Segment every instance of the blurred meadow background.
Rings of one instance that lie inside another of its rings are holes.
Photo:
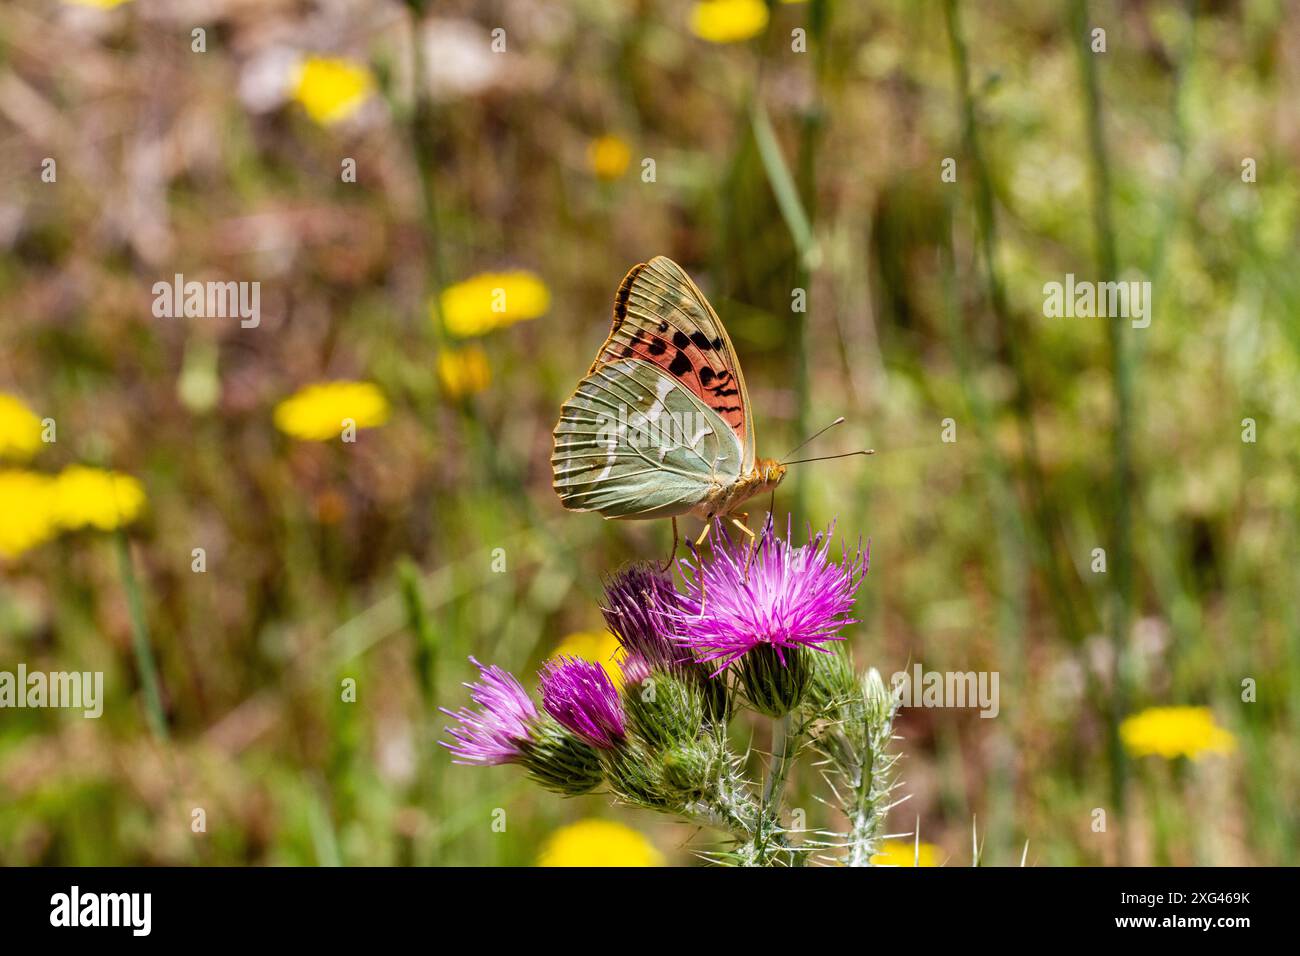
[[[1000,711],[904,709],[900,724],[904,792],[890,829],[921,834],[922,862],[951,865],[988,864],[1293,864],[1300,860],[1300,576],[1296,469],[1300,435],[1300,8],[1283,0],[899,0],[791,3],[756,0],[337,0],[12,0],[0,15],[0,669],[103,671],[105,712],[0,709],[0,862],[7,864],[379,864],[689,863],[717,836],[613,807],[603,795],[564,801],[530,786],[516,767],[458,768],[436,743],[474,674],[468,654],[530,676],[560,646],[602,660],[611,650],[597,607],[602,575],[633,559],[664,560],[671,527],[564,513],[550,487],[551,427],[604,338],[617,284],[631,265],[665,253],[690,271],[727,324],[749,380],[761,455],[778,457],[839,415],[848,419],[806,453],[874,447],[876,456],[795,466],[775,497],[777,515],[872,545],[851,642],[860,667],[999,672]],[[1043,285],[1066,277],[1151,281],[1151,323],[1043,316]],[[157,317],[153,288],[184,279],[260,283],[260,319]],[[791,787],[811,794],[814,769],[803,765]],[[357,419],[355,442],[340,440],[339,418]],[[807,797],[810,826],[830,812]]]

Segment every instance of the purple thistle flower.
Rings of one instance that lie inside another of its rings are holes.
[[[859,548],[836,563],[829,558],[829,543],[834,527],[810,537],[807,546],[791,546],[789,524],[785,540],[776,535],[770,514],[751,556],[748,543],[736,544],[722,532],[720,521],[710,561],[684,561],[686,591],[665,615],[674,621],[679,638],[703,661],[721,661],[719,672],[757,646],[770,645],[784,666],[785,651],[805,647],[826,651],[817,645],[840,639],[838,630],[857,621],[851,618],[855,592],[868,568],[869,554]]]
[[[689,652],[676,641],[671,633],[671,623],[663,612],[677,607],[678,595],[670,578],[647,565],[633,565],[620,571],[605,583],[605,604],[600,607],[608,628],[626,651],[629,658],[638,657],[648,666],[666,668],[688,663],[693,660]]]
[[[616,749],[625,739],[624,717],[617,690],[604,668],[600,664],[573,657],[562,656],[546,663],[540,673],[542,704],[547,713],[566,728],[594,747],[602,749]]]
[[[438,741],[456,755],[455,763],[486,765],[502,764],[519,760],[523,755],[523,748],[531,738],[530,724],[538,718],[537,709],[517,679],[499,666],[483,666],[473,656],[469,660],[479,669],[482,683],[464,683],[471,691],[472,700],[481,707],[481,712],[464,707],[457,713],[441,707],[442,712],[459,721],[460,726],[447,729],[454,742]]]

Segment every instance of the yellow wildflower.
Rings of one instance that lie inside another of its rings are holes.
[[[1207,754],[1232,752],[1237,742],[1230,732],[1216,725],[1211,711],[1206,707],[1188,706],[1150,707],[1127,718],[1120,724],[1120,735],[1125,748],[1134,756],[1158,755],[1170,759],[1182,755],[1196,760]]]
[[[747,40],[762,32],[767,25],[769,16],[767,5],[761,0],[702,0],[693,4],[690,13],[690,29],[697,37],[713,43],[729,43]]]
[[[90,526],[102,530],[112,530],[129,524],[142,512],[146,500],[143,487],[135,478],[122,473],[78,465],[66,467],[53,481],[54,509],[57,522],[63,528],[73,529]]]
[[[322,125],[333,125],[353,115],[371,94],[374,85],[369,71],[363,66],[347,59],[310,56],[300,64],[294,84],[292,98],[299,102],[314,121]]]
[[[445,349],[439,352],[437,359],[437,372],[444,391],[453,398],[460,398],[483,391],[489,386],[491,374],[486,354],[481,347],[474,345],[459,349]]]
[[[515,271],[504,273],[484,273],[448,287],[441,293],[440,304],[444,326],[451,335],[460,338],[476,336],[521,321],[535,318],[545,313],[550,305],[550,292],[539,277],[527,271]]]
[[[552,654],[551,658],[562,656],[575,657],[602,665],[616,687],[622,687],[622,674],[619,662],[622,657],[622,648],[613,634],[608,631],[598,632],[573,632],[564,638]]]
[[[895,840],[885,840],[878,852],[870,858],[871,865],[884,866],[911,867],[917,865],[924,867],[936,867],[940,865],[941,851],[937,845],[921,842],[918,848],[914,842]]]
[[[20,470],[2,470],[0,474],[0,528],[0,557],[15,557],[53,537],[58,529],[54,508],[54,499],[51,479],[44,475]]]
[[[0,393],[0,457],[7,457],[20,460],[27,460],[37,451],[41,443],[41,423],[34,413],[20,400],[8,394]]]
[[[343,436],[347,422],[352,422],[357,429],[382,426],[389,418],[389,407],[385,397],[376,386],[368,382],[336,381],[309,385],[278,404],[274,411],[274,423],[281,431],[300,440],[324,441]]]
[[[611,821],[596,819],[587,819],[557,830],[548,840],[539,857],[539,865],[545,867],[637,867],[660,866],[664,862],[661,854],[642,834],[624,825]]]
[[[615,135],[605,135],[590,141],[587,150],[587,163],[592,172],[601,180],[612,181],[621,177],[625,172],[631,160],[631,149],[625,141]]]

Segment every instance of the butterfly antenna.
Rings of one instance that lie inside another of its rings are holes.
[[[784,456],[787,460],[791,454],[792,455],[832,428],[844,423],[846,419],[844,416],[840,416],[828,425],[824,427],[803,441]],[[785,464],[791,463],[783,460],[782,463]]]
[[[819,461],[837,459],[860,455],[872,455],[875,453],[874,449],[864,449],[840,454],[789,461],[782,462],[783,465],[789,465]]]

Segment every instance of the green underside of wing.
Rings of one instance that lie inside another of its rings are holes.
[[[741,448],[724,421],[689,391],[650,363],[630,358],[600,366],[584,380],[563,408],[554,432],[553,485],[565,507],[576,510],[594,510],[610,518],[654,518],[685,514],[705,498],[715,479],[727,483],[739,478]]]

